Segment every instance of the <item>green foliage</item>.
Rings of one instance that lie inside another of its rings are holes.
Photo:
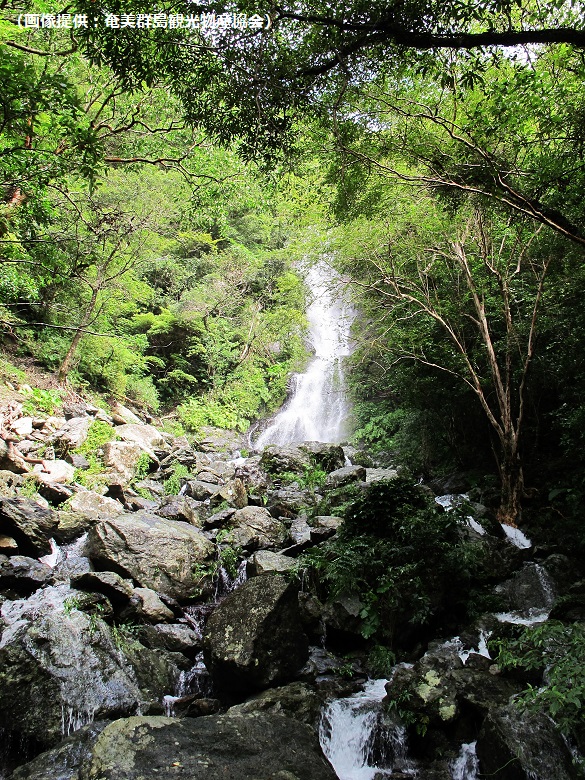
[[[275,474],[273,478],[275,481],[285,485],[296,483],[301,490],[309,489],[312,490],[318,489],[324,485],[327,477],[327,472],[315,465],[305,464],[301,474],[293,472],[284,472],[279,474]]]
[[[189,475],[189,471],[187,467],[178,462],[173,464],[171,474],[167,477],[163,483],[166,495],[177,495],[182,487],[183,482]]]
[[[541,685],[530,686],[516,700],[518,706],[537,712],[546,712],[559,726],[566,735],[581,731],[585,724],[584,704],[585,700],[585,627],[582,623],[566,624],[552,620],[536,626],[525,628],[517,640],[496,640],[492,645],[499,651],[496,660],[503,670],[520,669],[535,674],[539,677],[546,671]]]
[[[389,678],[393,669],[397,662],[395,653],[390,649],[382,645],[375,645],[369,652],[367,660],[367,667],[369,675],[373,678]]]
[[[345,593],[357,595],[361,602],[362,633],[365,638],[374,637],[391,644],[397,624],[409,623],[419,627],[428,625],[445,616],[444,611],[451,611],[453,615],[464,610],[468,584],[473,574],[474,565],[458,532],[458,518],[452,513],[442,513],[434,506],[422,489],[403,478],[373,483],[349,505],[337,538],[303,555],[301,564],[313,570],[326,585],[329,597]]]
[[[51,415],[58,409],[62,402],[62,392],[57,389],[52,389],[46,390],[38,388],[32,388],[26,391],[26,399],[23,403],[23,413],[34,416],[40,413]]]
[[[87,438],[74,452],[86,456],[94,455],[98,449],[108,442],[116,439],[115,429],[108,423],[98,420],[94,420],[89,427]]]
[[[152,467],[152,461],[150,457],[147,453],[142,453],[139,457],[137,461],[134,466],[134,473],[135,471],[134,481],[138,481],[142,480],[146,478],[150,472]]]

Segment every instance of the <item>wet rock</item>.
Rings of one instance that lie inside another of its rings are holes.
[[[91,517],[82,512],[72,511],[64,509],[58,509],[56,513],[58,520],[58,526],[54,533],[54,538],[61,543],[66,543],[70,542],[78,537],[90,528],[96,521],[96,517]]]
[[[302,723],[278,714],[256,712],[217,715],[201,718],[130,717],[105,725],[95,724],[81,731],[63,745],[18,769],[12,780],[70,780],[81,777],[105,780],[153,780],[174,775],[196,780],[227,778],[236,780],[335,780],[335,774],[321,754],[316,736],[312,730]]]
[[[275,490],[270,490],[266,493],[269,510],[273,516],[277,517],[281,516],[288,517],[292,517],[297,514],[303,507],[310,506],[313,502],[313,495],[311,491],[302,490],[293,485]]]
[[[324,605],[322,613],[322,617],[328,629],[332,629],[343,634],[360,635],[363,621],[360,615],[361,611],[364,607],[358,596],[346,593],[342,593]]]
[[[299,449],[310,456],[311,462],[315,464],[325,471],[329,473],[344,466],[345,462],[345,455],[341,446],[334,444],[319,442],[305,442],[299,446]]]
[[[198,442],[198,448],[204,453],[221,453],[231,457],[235,456],[235,453],[240,450],[243,445],[243,436],[236,431],[206,426],[200,428],[201,437]]]
[[[0,724],[7,730],[35,740],[41,745],[49,746],[57,742],[62,736],[96,717],[116,717],[134,711],[139,702],[144,700],[132,669],[125,661],[114,641],[110,628],[98,616],[85,614],[77,608],[78,601],[84,594],[77,595],[65,585],[40,590],[25,601],[6,602],[2,608],[2,616],[8,627],[4,630],[0,644]]]
[[[86,516],[93,519],[93,520],[119,516],[125,512],[124,508],[118,501],[99,494],[93,491],[85,490],[77,493],[70,499],[69,506],[72,511]]]
[[[124,579],[114,572],[85,572],[79,575],[74,575],[71,579],[72,586],[80,590],[100,593],[104,595],[114,604],[127,604],[134,592],[133,584],[131,580]]]
[[[235,476],[241,479],[248,492],[257,495],[262,495],[266,490],[268,486],[268,480],[266,472],[260,466],[260,456],[255,456],[246,460],[243,464],[236,467]]]
[[[236,511],[229,520],[232,529],[225,539],[225,543],[250,551],[273,548],[282,548],[287,540],[288,534],[287,530],[283,523],[273,518],[267,510],[261,507],[250,506]]]
[[[477,752],[481,776],[492,777],[496,780],[532,780],[536,777],[548,780],[569,780],[575,776],[570,753],[566,745],[552,721],[544,715],[523,713],[518,707],[512,704],[490,711],[485,720],[477,741]]]
[[[204,638],[204,650],[207,667],[219,684],[229,690],[243,691],[264,688],[291,677],[306,661],[308,654],[308,641],[302,630],[298,604],[297,590],[279,575],[267,575],[249,580],[222,601],[209,618]]]
[[[264,550],[259,550],[253,554],[248,564],[248,572],[249,576],[258,576],[263,574],[286,573],[295,567],[295,560],[284,555]]]
[[[155,512],[159,516],[168,519],[185,522],[202,529],[209,510],[205,504],[188,496],[167,496],[162,499]]]
[[[160,482],[156,480],[152,479],[145,479],[135,483],[135,488],[137,489],[146,490],[154,496],[164,496],[165,492],[164,485]]]
[[[243,703],[230,708],[228,714],[240,714],[256,712],[266,712],[282,714],[306,724],[316,729],[318,726],[323,699],[311,686],[303,682],[294,682],[284,686],[270,689],[255,695]]]
[[[125,515],[100,522],[89,533],[85,552],[98,568],[115,571],[136,581],[140,585],[178,599],[187,599],[196,595],[201,588],[209,584],[204,567],[211,562],[215,547],[197,529],[185,523],[169,520],[143,512]]]
[[[355,482],[366,481],[366,470],[364,467],[357,465],[353,465],[340,468],[328,474],[325,485],[325,489],[331,489]]]
[[[16,498],[12,499],[0,499],[0,533],[13,538],[17,541],[20,553],[36,557],[51,553],[50,539],[54,536],[58,523],[57,515],[51,510],[43,508],[35,501],[24,498]]]
[[[302,545],[310,542],[311,534],[311,528],[308,523],[306,517],[300,516],[293,519],[290,528],[290,535],[292,540],[295,544]]]
[[[505,600],[508,609],[517,610],[544,609],[550,608],[554,600],[554,595],[551,582],[542,566],[532,563],[527,563],[510,579],[495,588],[495,592]]]
[[[47,583],[52,578],[52,569],[47,565],[37,560],[25,556],[15,555],[9,558],[4,555],[0,555],[0,589],[11,589],[20,594],[30,594]]]

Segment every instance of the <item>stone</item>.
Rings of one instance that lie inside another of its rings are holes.
[[[161,646],[170,651],[175,652],[180,652],[191,657],[201,648],[201,642],[196,632],[188,626],[184,624],[171,623],[173,624],[161,624],[154,627],[157,638]]]
[[[137,707],[148,708],[150,702],[159,702],[161,696],[172,690],[179,670],[167,661],[167,671],[156,676],[151,673],[149,694],[142,691],[138,681],[138,657],[130,663],[125,653],[125,645],[114,637],[110,628],[98,614],[89,615],[78,608],[87,594],[72,590],[66,585],[42,588],[26,600],[6,602],[0,611],[6,624],[0,644],[0,726],[15,737],[32,740],[40,746],[50,747],[60,741],[64,735],[96,718],[114,718],[135,712]],[[152,657],[154,652],[140,646],[144,666]]]
[[[256,456],[247,459],[244,463],[236,467],[235,476],[241,479],[248,492],[257,495],[262,495],[266,490],[268,486],[268,478],[266,473],[260,466],[260,456]]]
[[[136,588],[124,614],[134,614],[153,623],[162,623],[174,620],[174,614],[162,601],[156,592],[148,588]]]
[[[99,494],[93,491],[85,490],[77,493],[73,496],[69,502],[69,506],[72,511],[86,516],[94,520],[117,517],[125,513],[125,509],[118,501]]]
[[[220,491],[220,486],[212,483],[208,483],[198,480],[190,480],[186,482],[185,489],[185,495],[189,496],[198,501],[205,501],[210,499],[216,495]]]
[[[36,464],[33,469],[33,473],[35,473],[37,480],[41,483],[49,485],[53,483],[68,484],[73,481],[75,469],[72,465],[64,460],[59,459],[57,460],[46,460],[41,464]]]
[[[116,434],[119,439],[126,442],[131,442],[139,445],[142,451],[150,455],[154,460],[158,460],[154,452],[156,448],[165,446],[165,442],[161,432],[151,425],[129,423],[116,427]]]
[[[125,483],[129,483],[135,475],[136,466],[144,451],[140,445],[134,442],[120,441],[112,441],[104,444],[102,448],[104,464],[107,468],[112,469],[114,472],[122,477]],[[148,454],[151,459],[151,462],[155,462],[153,458]]]
[[[224,501],[231,506],[241,509],[248,505],[248,498],[246,490],[243,483],[238,477],[229,481],[226,485],[220,486],[218,491],[212,498],[211,504],[217,504]]]
[[[236,510],[233,508],[228,508],[215,513],[206,519],[204,523],[205,528],[224,528],[229,525],[229,521],[234,515]]]
[[[192,718],[142,717],[122,718],[110,723],[92,724],[82,729],[59,746],[16,770],[11,780],[76,780],[82,777],[103,780],[156,780],[175,776],[191,780],[335,780],[336,775],[321,753],[316,735],[311,728],[296,720],[270,712],[229,713]]]
[[[365,481],[366,477],[366,470],[364,467],[357,465],[353,465],[340,468],[328,474],[325,484],[325,489],[331,489],[355,482]]]
[[[344,466],[345,462],[345,455],[341,446],[336,444],[312,441],[308,441],[299,445],[299,449],[310,456],[311,462],[325,471],[329,473]]]
[[[277,517],[281,516],[288,517],[292,517],[297,514],[304,508],[313,504],[313,493],[309,490],[301,490],[293,484],[285,487],[274,490],[268,490],[266,494],[269,510],[273,516]]]
[[[14,555],[8,558],[4,555],[0,555],[0,589],[10,589],[20,594],[29,595],[49,582],[52,576],[52,571],[51,567],[35,559],[19,555]]]
[[[248,564],[248,572],[249,576],[258,576],[264,574],[285,573],[294,568],[296,564],[294,559],[281,554],[276,553],[265,550],[259,550],[253,554]]]
[[[86,441],[92,420],[89,416],[77,416],[68,420],[54,433],[48,438],[48,443],[52,444],[59,455],[64,456],[68,453],[80,447]]]
[[[77,470],[86,470],[90,467],[90,463],[83,455],[71,453],[66,456],[66,460]]]
[[[11,428],[14,433],[18,436],[26,437],[33,433],[33,421],[31,417],[22,417],[15,420],[11,423]]]
[[[71,581],[72,586],[79,590],[100,593],[104,595],[114,604],[127,604],[133,595],[134,591],[133,584],[131,580],[124,579],[119,575],[113,572],[96,572],[93,571],[72,576]]]
[[[112,419],[118,424],[135,424],[142,425],[142,420],[129,409],[118,402],[114,402],[111,407]],[[117,422],[118,418],[121,422]]]
[[[54,533],[54,538],[61,543],[68,543],[77,538],[92,526],[96,522],[97,518],[89,516],[82,512],[78,512],[65,509],[58,509],[56,512],[58,519],[58,526]]]
[[[201,437],[198,442],[198,448],[204,453],[212,453],[214,454],[221,453],[233,458],[238,450],[243,446],[243,438],[242,434],[232,430],[218,428],[211,426],[201,426],[200,431]]]
[[[311,466],[311,459],[309,453],[297,446],[291,445],[284,446],[268,445],[263,451],[261,456],[259,465],[265,471],[271,474],[282,474],[288,472],[303,474],[305,470]]]
[[[161,517],[173,520],[185,522],[202,529],[209,509],[202,503],[188,496],[166,496],[161,501],[157,508],[154,510],[157,515]]]
[[[43,508],[36,502],[30,499],[22,498],[7,499],[0,499],[0,533],[14,538],[17,542],[21,553],[35,557],[50,554],[52,550],[50,540],[53,536],[58,524],[57,515],[51,510]]]
[[[323,704],[323,698],[319,696],[313,687],[303,682],[294,682],[287,685],[269,689],[253,696],[241,704],[233,706],[228,711],[228,715],[258,712],[266,712],[282,714],[306,724],[317,730]]]
[[[266,575],[249,580],[225,598],[212,613],[207,623],[204,639],[204,654],[207,667],[217,683],[228,690],[245,691],[265,688],[291,678],[305,662],[308,656],[308,642],[301,625],[297,593],[297,589],[279,575]]]
[[[12,554],[18,550],[18,545],[15,539],[11,537],[3,535],[0,535],[0,553],[8,554],[8,555]]]
[[[341,517],[333,516],[322,516],[315,516],[311,521],[312,527],[317,528],[321,528],[332,529],[337,532],[343,520]]]
[[[200,590],[210,585],[205,567],[211,563],[215,549],[213,544],[197,529],[185,523],[166,519],[144,512],[123,515],[99,522],[88,534],[86,553],[99,569],[111,570],[133,579],[142,587],[146,587],[177,599],[188,599],[200,594]]]
[[[479,769],[481,776],[497,778],[497,780],[531,780],[536,777],[548,780],[569,780],[575,776],[569,749],[551,720],[542,714],[530,714],[523,712],[513,704],[491,710],[485,719],[477,741],[477,754],[479,761]]]
[[[0,470],[0,497],[4,497],[11,498],[16,496],[18,487],[22,486],[24,479],[21,475],[8,470]],[[4,443],[0,438],[0,449]]]
[[[59,506],[63,504],[73,496],[74,492],[73,488],[57,482],[50,482],[38,481],[38,494],[44,498],[54,506]]]
[[[366,468],[366,476],[365,480],[367,484],[374,482],[385,480],[395,479],[400,474],[396,469],[388,468]]]
[[[534,563],[527,563],[511,578],[495,587],[495,592],[505,600],[506,608],[512,610],[549,609],[555,600],[551,582],[542,566]]]
[[[310,542],[311,534],[311,528],[308,523],[306,517],[300,516],[293,519],[290,528],[290,534],[291,538],[295,544],[305,544]]]
[[[267,510],[262,507],[248,506],[235,512],[229,520],[232,529],[225,539],[225,543],[250,551],[272,548],[282,548],[287,540],[288,534],[287,530],[283,523],[273,518]]]
[[[223,484],[222,478],[218,475],[208,470],[204,470],[197,473],[197,479],[206,483],[218,485]]]

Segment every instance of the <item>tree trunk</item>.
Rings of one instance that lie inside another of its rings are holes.
[[[92,295],[85,314],[82,319],[73,337],[72,341],[62,362],[59,368],[58,375],[58,380],[60,384],[65,384],[70,370],[72,361],[84,331],[90,321],[96,306],[99,288],[97,284],[92,290]]]
[[[517,446],[517,439],[512,431],[503,443],[502,450],[502,457],[499,467],[501,485],[500,504],[497,514],[498,521],[516,528],[521,512],[521,500],[524,490],[524,486],[522,465]]]

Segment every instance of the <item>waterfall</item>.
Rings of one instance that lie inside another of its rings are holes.
[[[333,767],[339,780],[372,780],[384,777],[391,777],[394,770],[406,775],[415,775],[415,769],[407,754],[406,731],[403,726],[385,722],[381,701],[384,697],[386,680],[370,680],[362,691],[350,697],[332,701],[323,710],[319,732],[320,742],[323,752]]]
[[[259,450],[269,444],[283,445],[303,441],[340,442],[347,436],[347,421],[349,407],[344,389],[343,358],[351,354],[350,328],[355,315],[351,305],[342,295],[340,278],[323,260],[308,269],[306,280],[312,299],[307,311],[309,326],[309,338],[315,354],[305,372],[294,377],[292,395],[271,424],[259,437],[255,446]]]
[[[477,780],[478,776],[478,761],[476,753],[476,742],[470,743],[463,743],[459,755],[452,763],[450,769],[453,780]]]

